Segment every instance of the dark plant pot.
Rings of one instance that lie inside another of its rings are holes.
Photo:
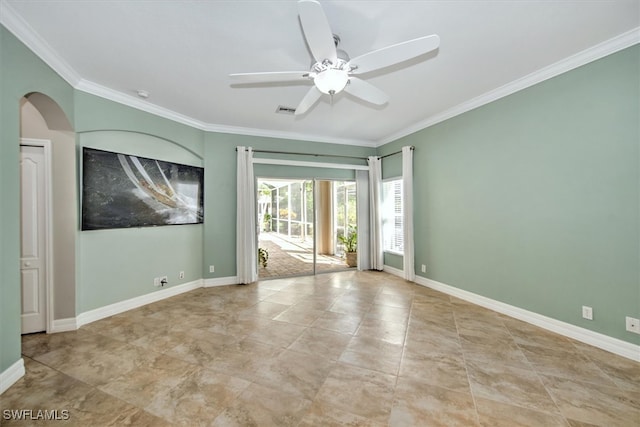
[[[356,267],[357,265],[357,252],[347,252],[346,255],[346,263],[348,267]]]

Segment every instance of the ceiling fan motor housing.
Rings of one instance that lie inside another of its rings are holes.
[[[439,45],[439,39],[437,35],[426,36],[389,46],[366,53],[351,60],[348,54],[343,50],[338,48],[340,37],[332,32],[319,0],[298,0],[298,9],[300,21],[309,49],[315,61],[311,65],[309,71],[303,71],[231,74],[231,76],[246,82],[297,81],[301,79],[313,81],[314,85],[307,93],[295,110],[295,115],[301,115],[305,113],[319,101],[323,94],[334,95],[344,91],[355,97],[375,105],[385,105],[388,101],[388,97],[384,92],[362,79],[360,75],[403,62],[437,49]]]
[[[349,80],[349,73],[351,69],[346,61],[338,59],[334,63],[326,58],[322,63],[318,62],[313,65],[310,76],[313,80],[316,87],[323,93],[332,95],[338,93],[344,89]]]
[[[312,63],[309,75],[318,89],[325,94],[333,95],[342,91],[349,82],[349,74],[352,70],[348,63],[350,59],[349,55],[343,50],[338,48],[341,38],[337,35],[333,33],[333,38],[336,49],[336,60],[326,59]]]

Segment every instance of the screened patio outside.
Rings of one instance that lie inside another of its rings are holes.
[[[258,247],[267,250],[269,255],[266,269],[260,264],[258,273],[260,278],[264,278],[314,274],[314,182],[310,180],[290,180],[258,179],[258,222],[259,226]],[[342,235],[349,226],[355,226],[355,184],[351,182],[335,181],[319,181],[316,194],[318,206],[318,210],[316,219],[318,224],[315,261],[315,272],[334,271],[348,269],[344,257],[344,248],[338,237]]]

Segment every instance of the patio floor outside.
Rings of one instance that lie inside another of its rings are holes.
[[[260,266],[258,273],[260,279],[310,274],[313,274],[313,241],[310,239],[303,240],[297,237],[289,238],[285,235],[281,235],[274,232],[261,232],[259,236],[259,242],[258,246],[267,250],[269,254],[267,268]],[[339,256],[317,255],[316,262],[316,272],[337,271],[349,269],[346,264],[344,258]]]

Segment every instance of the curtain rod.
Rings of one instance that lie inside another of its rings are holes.
[[[384,155],[385,156],[379,156],[379,159],[381,159],[394,155],[402,153],[402,150],[398,151]],[[410,148],[412,151],[416,149],[415,148],[414,146],[410,146]]]
[[[349,156],[345,155],[325,154],[304,153],[298,152],[275,151],[273,150],[253,150],[254,153],[261,153],[278,154],[295,155],[299,155],[319,157],[346,158],[364,160],[368,159],[365,157]],[[236,149],[237,152],[237,146]]]
[[[346,158],[364,160],[368,160],[368,158],[362,157],[342,155],[324,154],[303,153],[299,152],[292,152],[269,150],[253,150],[254,153],[284,154],[291,155],[298,155],[322,157]],[[383,156],[380,156],[377,158],[382,159],[394,155],[402,153],[402,150],[387,154]],[[410,150],[415,150],[415,146],[410,146]],[[236,149],[237,152],[237,146]]]

